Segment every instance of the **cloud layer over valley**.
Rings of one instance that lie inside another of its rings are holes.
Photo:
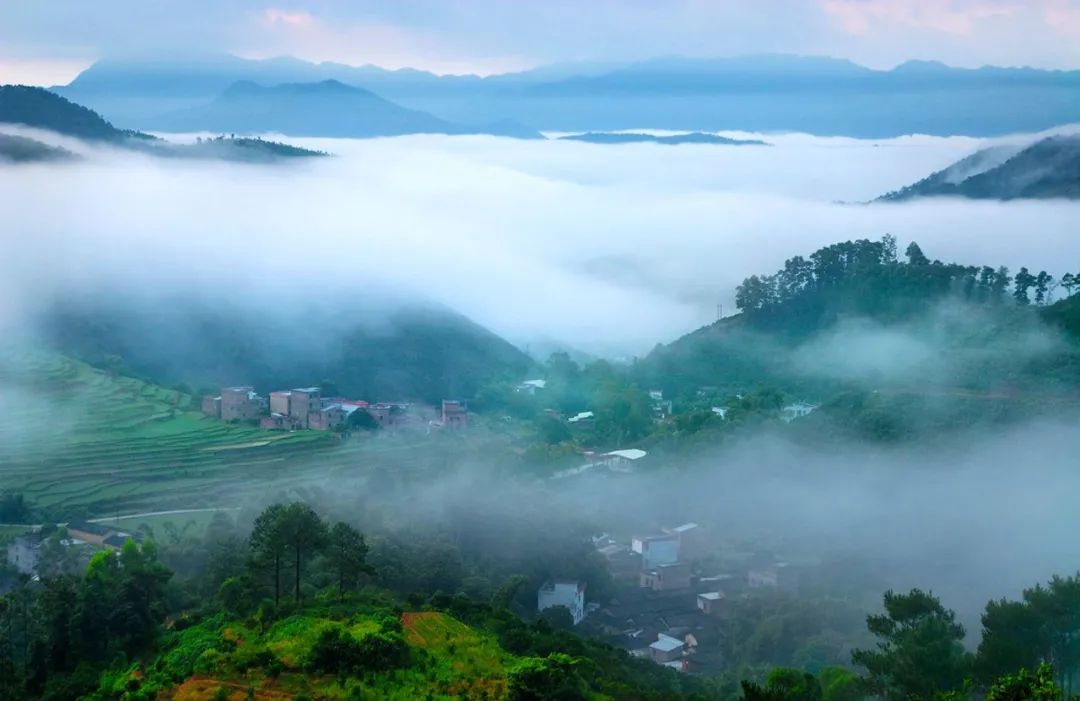
[[[611,146],[562,141],[522,141],[500,138],[423,136],[360,141],[289,138],[290,143],[330,151],[337,157],[310,163],[264,166],[174,161],[97,149],[75,164],[0,167],[0,205],[9,249],[0,266],[8,314],[49,299],[52,290],[85,291],[111,286],[139,295],[190,289],[242,301],[255,294],[262,304],[285,306],[395,291],[445,304],[521,344],[547,337],[603,354],[638,354],[714,319],[718,303],[731,312],[734,286],[750,273],[773,271],[787,258],[839,240],[894,234],[903,246],[914,238],[930,256],[973,264],[1025,266],[1061,275],[1080,253],[1074,230],[1080,204],[1053,201],[1001,203],[935,199],[903,204],[855,205],[939,170],[986,144],[976,139],[915,137],[881,141],[769,135],[770,147],[635,144]]]

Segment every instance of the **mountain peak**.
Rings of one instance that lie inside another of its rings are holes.
[[[364,89],[349,85],[335,79],[328,79],[323,81],[296,83],[285,83],[269,86],[263,85],[254,81],[244,80],[233,82],[222,94],[222,98],[229,98],[270,95],[348,95],[376,97],[373,93]]]

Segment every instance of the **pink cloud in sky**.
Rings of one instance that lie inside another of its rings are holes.
[[[269,8],[264,11],[263,16],[263,22],[267,25],[275,25],[280,24],[298,28],[305,27],[309,27],[315,24],[315,20],[314,16],[307,12],[303,11],[291,12],[274,8]]]
[[[924,29],[954,35],[970,35],[980,21],[1002,17],[1011,17],[1024,10],[1023,4],[991,0],[820,0],[821,8],[837,22],[845,32],[855,35],[867,34],[880,27],[891,28],[898,26],[917,29]]]
[[[422,68],[438,73],[469,73],[490,74],[531,67],[533,62],[523,58],[511,56],[477,56],[457,51],[437,34],[397,24],[367,20],[331,21],[306,11],[286,11],[272,8],[255,15],[257,30],[247,38],[255,40],[250,46],[236,48],[235,53],[250,58],[263,58],[280,55],[293,55],[316,61],[327,61],[358,65],[369,63],[392,69],[408,67]]]
[[[1063,0],[1050,0],[1044,10],[1044,18],[1048,26],[1056,32],[1064,36],[1080,39],[1080,3]]]

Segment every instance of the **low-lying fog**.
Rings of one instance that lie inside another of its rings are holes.
[[[639,354],[713,319],[720,302],[730,312],[734,285],[751,273],[773,271],[787,258],[838,240],[894,234],[902,247],[915,238],[930,256],[970,263],[1076,272],[1080,203],[937,200],[898,204],[853,205],[919,179],[976,150],[982,141],[920,137],[875,141],[766,135],[773,147],[618,145],[428,136],[360,141],[287,139],[336,154],[331,158],[266,166],[169,160],[65,143],[89,156],[74,165],[0,167],[0,213],[6,244],[0,263],[0,320],[17,323],[55,291],[80,292],[108,284],[131,296],[188,290],[279,310],[325,298],[331,305],[381,294],[387,288],[446,304],[513,340],[558,339],[590,351]],[[1020,588],[1080,567],[1076,530],[1075,419],[1064,424],[1020,427],[1006,436],[963,435],[955,448],[938,453],[851,446],[834,454],[801,450],[762,436],[684,471],[668,463],[654,474],[623,480],[566,480],[544,500],[525,499],[550,517],[562,508],[594,514],[597,527],[642,530],[693,518],[723,538],[770,539],[784,556],[857,554],[884,562],[885,586],[932,588],[971,617],[991,596],[1016,595]],[[408,518],[477,499],[516,504],[474,469],[407,496]],[[912,349],[874,337],[876,353],[887,355]],[[841,348],[821,347],[822,356],[839,355],[853,348],[850,336]],[[921,368],[936,354],[920,345],[916,359]]]
[[[714,319],[719,303],[730,314],[734,286],[750,273],[773,271],[787,258],[839,240],[894,234],[902,244],[917,239],[929,256],[966,262],[1045,268],[1058,276],[1080,256],[1075,230],[1080,204],[1056,201],[1006,203],[940,200],[903,204],[854,205],[919,179],[970,153],[985,142],[968,138],[909,137],[884,140],[738,134],[766,139],[772,147],[650,144],[600,145],[568,141],[522,141],[498,138],[423,136],[367,140],[284,139],[334,153],[333,158],[266,166],[170,160],[96,148],[79,164],[0,167],[0,208],[8,247],[0,265],[6,312],[42,301],[57,285],[96,286],[104,279],[129,283],[135,293],[182,287],[233,296],[273,291],[278,305],[313,295],[358,294],[386,285],[445,304],[517,342],[554,338],[599,353],[637,354]]]

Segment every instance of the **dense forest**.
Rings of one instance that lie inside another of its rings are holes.
[[[1014,273],[1004,266],[959,264],[930,259],[915,242],[900,257],[894,238],[887,236],[879,241],[849,241],[827,246],[807,256],[792,256],[777,273],[748,276],[735,292],[739,313],[656,349],[633,369],[641,385],[660,387],[675,397],[690,397],[703,386],[715,386],[730,394],[767,386],[788,395],[824,401],[849,392],[933,392],[959,399],[962,393],[1013,397],[1060,397],[1073,392],[1080,375],[1075,339],[1077,271],[1062,274],[1060,281],[1048,272],[1021,268]]]

